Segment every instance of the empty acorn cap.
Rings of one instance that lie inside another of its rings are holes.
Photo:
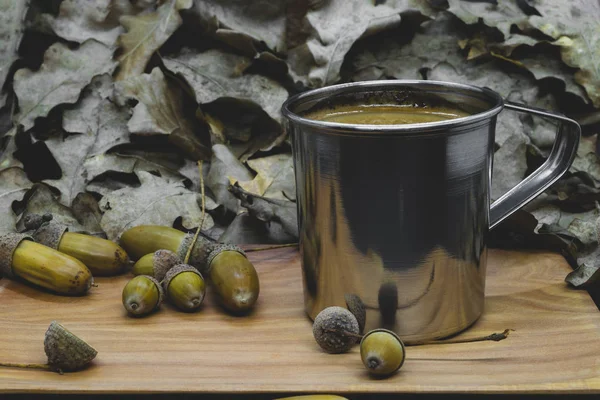
[[[167,271],[167,272],[162,282],[163,288],[166,293],[170,283],[172,279],[178,275],[183,272],[192,272],[198,275],[203,278],[201,273],[197,269],[190,265],[186,264],[178,264]]]
[[[153,256],[153,263],[154,277],[159,281],[163,280],[167,272],[175,266],[181,263],[180,257],[175,253],[171,251],[162,249],[156,251]]]
[[[363,302],[359,296],[355,294],[345,294],[345,301],[348,309],[356,318],[359,325],[359,331],[362,335],[366,322],[366,311],[365,306]]]
[[[58,369],[66,371],[72,371],[80,369],[84,367],[92,361],[97,356],[97,351],[84,341],[73,334],[56,321],[52,321],[45,335],[44,344],[44,349],[48,359],[48,364]]]
[[[24,234],[10,233],[0,235],[0,274],[6,277],[13,277],[12,266],[13,253],[20,243],[24,240],[34,240],[31,236]]]
[[[349,350],[356,342],[356,337],[346,334],[349,333],[355,335],[359,335],[359,326],[357,321],[353,314],[345,308],[336,306],[332,306],[324,309],[316,316],[313,326],[313,335],[318,344],[328,353],[343,353]]]

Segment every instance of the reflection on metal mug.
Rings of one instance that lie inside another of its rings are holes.
[[[560,115],[504,101],[499,94],[489,89],[447,82],[394,80],[350,83],[313,90],[291,97],[282,107],[293,146],[301,253],[306,312],[312,319],[323,309],[331,305],[345,306],[345,294],[359,295],[367,310],[365,330],[381,327],[393,330],[407,342],[440,338],[459,332],[474,323],[483,312],[487,252],[486,239],[489,230],[550,186],[568,170],[576,153],[581,129],[576,122]],[[529,113],[554,120],[558,127],[555,144],[548,159],[541,167],[496,201],[490,204],[490,194],[496,117],[503,110]],[[444,103],[468,112],[469,116],[435,122],[400,125],[358,125],[314,120],[303,117],[307,111],[349,102],[360,104],[368,99],[369,104],[386,104],[403,102]]]

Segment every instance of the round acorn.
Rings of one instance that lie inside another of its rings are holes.
[[[205,296],[205,283],[201,274],[192,266],[184,264],[179,264],[170,269],[166,274],[162,283],[164,291],[167,295],[167,297],[175,306],[184,311],[193,311],[198,309],[201,305]]]
[[[154,277],[159,281],[162,281],[168,271],[176,265],[181,263],[181,259],[172,251],[161,249],[140,258],[134,265],[132,271],[134,275],[146,275]]]
[[[329,353],[334,354],[348,352],[356,342],[356,339],[359,334],[359,325],[355,317],[351,312],[344,308],[336,306],[326,307],[316,317],[313,324],[313,335],[316,341],[322,349]]]
[[[122,234],[120,238],[120,243],[127,253],[132,259],[137,260],[146,255],[162,249],[171,251],[178,255],[181,260],[184,260],[188,250],[193,241],[194,234],[187,234],[171,227],[154,225],[141,225],[129,229]],[[213,243],[199,235],[193,248],[188,262],[202,272],[206,266],[206,260],[209,254],[212,249]]]
[[[139,317],[147,315],[159,308],[163,298],[163,290],[160,283],[153,277],[145,275],[139,275],[130,280],[123,289],[122,298],[123,305],[130,315]]]
[[[88,268],[80,261],[68,255],[38,243],[33,242],[31,237],[23,234],[5,234],[0,236],[0,273],[7,277],[17,276],[29,282],[60,294],[79,295],[86,293],[93,284],[93,277]]]
[[[122,248],[112,241],[93,236],[80,233],[68,232],[68,226],[51,220],[52,214],[45,214],[41,217],[36,214],[29,214],[25,219],[24,223],[26,228],[34,228],[35,232],[32,235],[35,241],[39,243],[52,248],[79,260],[87,266],[94,276],[113,276],[122,273],[125,269],[129,261],[128,255]]]
[[[370,374],[383,377],[391,375],[400,369],[404,362],[405,358],[405,347],[403,342],[394,332],[384,329],[376,329],[367,333],[362,339],[360,343],[360,350],[362,362]]]
[[[44,342],[44,349],[48,359],[48,364],[56,370],[65,371],[75,371],[83,368],[91,362],[97,355],[97,351],[84,341],[73,334],[56,321],[52,321],[46,332]]]
[[[234,313],[241,313],[246,312],[252,308],[258,299],[260,288],[258,275],[253,265],[238,246],[227,244],[215,245],[208,257],[208,272],[211,284],[218,299],[220,304],[226,309]]]

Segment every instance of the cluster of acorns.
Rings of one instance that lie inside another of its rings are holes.
[[[132,258],[137,260],[131,272],[136,276],[127,283],[123,290],[122,299],[125,308],[132,316],[145,316],[158,309],[164,296],[180,310],[190,312],[198,310],[204,300],[206,287],[204,276],[208,277],[218,301],[224,308],[233,313],[244,313],[252,308],[259,296],[259,280],[255,268],[238,246],[211,242],[201,237],[194,242],[193,236],[169,227],[155,226],[137,226],[124,232],[120,240],[121,244]],[[182,262],[189,253],[189,260],[187,264]]]
[[[0,235],[0,272],[4,277],[18,278],[58,294],[69,295],[83,295],[94,285],[93,276],[112,276],[124,273],[130,264],[130,259],[137,260],[133,267],[134,278],[126,285],[123,294],[123,304],[130,314],[139,316],[148,314],[158,308],[165,292],[167,298],[178,308],[185,311],[198,310],[204,298],[205,290],[204,276],[208,277],[219,302],[228,310],[234,313],[242,313],[252,309],[259,295],[259,281],[255,268],[238,246],[213,242],[201,237],[194,241],[193,236],[170,227],[158,226],[138,226],[125,231],[120,238],[121,246],[109,240],[85,234],[69,232],[66,225],[54,221],[51,214],[31,214],[24,218],[25,232]],[[181,263],[189,255],[188,265]]]
[[[348,309],[336,306],[327,307],[318,314],[313,323],[313,334],[316,341],[322,349],[329,353],[337,354],[347,352],[360,340],[360,353],[363,364],[370,374],[381,377],[389,376],[397,372],[403,365],[405,358],[405,346],[399,336],[387,329],[374,329],[363,335],[365,320],[365,311],[364,306],[358,297],[353,295],[346,295],[346,302]]]

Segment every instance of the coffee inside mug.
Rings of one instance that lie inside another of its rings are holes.
[[[305,118],[320,121],[359,125],[390,125],[413,124],[436,122],[468,116],[479,111],[478,108],[469,103],[452,102],[436,93],[401,90],[391,91],[374,91],[355,93],[343,93],[339,95],[330,97],[317,103],[301,114]]]

